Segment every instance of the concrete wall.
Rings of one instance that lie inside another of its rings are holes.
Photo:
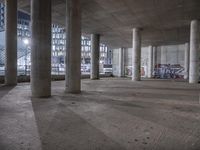
[[[119,74],[119,49],[115,49],[114,48],[112,57],[113,69],[113,75],[118,76]]]
[[[157,60],[157,64],[181,64],[179,65],[184,66],[184,59],[185,45],[172,45],[168,46],[164,46],[158,47],[158,48],[157,52],[159,57],[157,58],[160,58],[158,62]]]
[[[175,45],[161,46],[157,47],[157,49],[156,53],[157,57],[156,64],[169,64],[171,65],[178,64],[184,67],[184,60],[185,44],[181,44],[183,45]],[[149,51],[148,50],[149,47],[142,47],[141,54],[141,72],[143,77],[147,77],[147,71]],[[125,73],[127,76],[131,76],[132,62],[132,50],[133,49],[129,48],[125,50]],[[114,49],[113,52],[113,74],[114,76],[118,76],[119,74],[118,67],[119,69],[119,49]]]

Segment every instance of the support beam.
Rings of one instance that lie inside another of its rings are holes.
[[[184,58],[185,56],[184,62],[184,66],[185,70],[184,79],[186,79],[187,80],[189,76],[189,43],[186,43],[185,46],[185,51]]]
[[[77,94],[81,92],[81,13],[80,0],[66,0],[66,34],[67,38],[66,43],[66,55],[65,59],[66,67],[66,71],[65,75],[66,81],[65,79],[66,92],[70,93]]]
[[[189,78],[189,83],[194,83],[192,84],[198,83],[199,77],[199,53],[200,55],[199,50],[199,39],[200,41],[199,35],[200,37],[199,32],[199,22],[198,20],[194,20],[191,22],[191,26],[190,41],[190,61]]]
[[[5,71],[5,84],[8,85],[16,85],[17,83],[17,0],[7,0],[5,1],[6,11],[6,32],[5,36],[6,42],[5,48],[6,50],[6,54]]]
[[[148,58],[148,78],[152,78],[153,70],[153,46],[149,46],[149,50],[148,55],[149,53]]]
[[[119,51],[119,77],[124,77],[125,75],[125,48],[120,48]]]
[[[100,35],[98,34],[92,34],[91,37],[91,77],[89,77],[93,80],[95,80],[99,79],[99,57],[100,53],[99,55],[100,51]]]
[[[51,96],[51,1],[47,0],[31,0],[31,14],[32,26],[31,24],[32,29],[32,33],[31,54],[31,84],[32,96],[35,97],[47,97]]]
[[[141,29],[137,28],[134,28],[133,31],[133,42],[132,57],[132,80],[135,81],[140,81],[141,79]]]

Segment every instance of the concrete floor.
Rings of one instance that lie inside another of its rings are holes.
[[[138,82],[132,82],[128,79],[114,79],[103,79],[98,81],[82,80],[82,86],[83,92],[79,95],[64,94],[64,81],[52,82],[52,97],[48,99],[34,99],[30,97],[30,88],[29,84],[20,84],[15,87],[0,87],[0,150],[126,150],[200,150],[200,108],[199,101],[200,85],[190,85],[184,82],[150,80]]]

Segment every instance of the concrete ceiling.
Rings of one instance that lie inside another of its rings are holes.
[[[200,0],[81,0],[82,10],[82,32],[88,34],[94,33],[98,33],[102,35],[101,41],[107,44],[112,48],[123,47],[131,47],[132,43],[132,28],[137,27],[142,28],[142,42],[143,46],[153,44],[151,45],[174,44],[188,42],[190,33],[190,24],[191,20],[196,19],[200,19]],[[65,0],[52,0],[53,4],[53,21],[59,24],[64,26],[65,22]],[[19,0],[19,8],[27,12],[30,12],[30,0]]]

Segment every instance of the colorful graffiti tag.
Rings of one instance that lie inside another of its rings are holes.
[[[132,66],[125,66],[125,75],[129,77],[133,76],[132,75]],[[141,73],[141,77],[145,77],[147,74],[147,70],[146,72],[147,68],[146,66],[141,66],[141,71],[140,69]]]
[[[184,77],[184,67],[183,67],[179,64],[172,64],[174,65],[166,64],[159,64],[155,66],[153,74],[154,78],[169,79],[183,79]]]
[[[157,66],[156,64],[153,72],[153,76],[154,78],[165,79],[184,79],[184,74],[185,72],[184,67],[183,67],[179,64],[172,64],[174,65],[168,64],[158,64]],[[125,75],[129,77],[132,75],[132,66],[125,66]],[[148,77],[146,76],[147,74],[147,67],[145,66],[141,66],[141,76],[144,77]]]

